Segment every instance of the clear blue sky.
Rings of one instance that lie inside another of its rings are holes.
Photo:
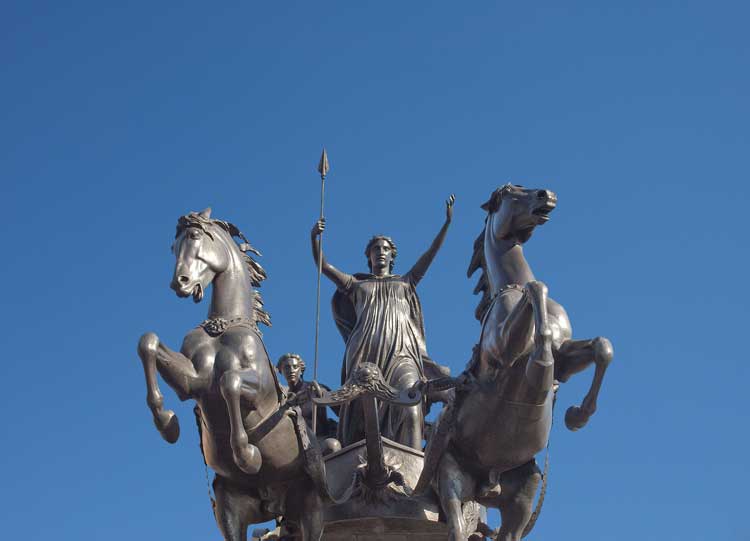
[[[750,11],[745,2],[505,2],[4,2],[0,8],[0,180],[3,304],[0,409],[3,413],[0,518],[6,539],[217,540],[190,407],[164,386],[167,403],[182,416],[183,438],[173,447],[162,441],[152,425],[135,343],[149,329],[175,347],[208,307],[177,298],[167,287],[174,263],[169,249],[178,215],[212,205],[215,216],[236,222],[260,251],[269,276],[262,290],[274,324],[264,335],[273,357],[291,349],[312,360],[316,273],[309,252],[309,230],[317,214],[319,183],[315,168],[323,144],[330,152],[326,249],[331,262],[350,272],[365,270],[364,243],[374,233],[390,234],[398,243],[397,270],[407,269],[428,245],[442,222],[444,197],[456,193],[455,220],[442,251],[421,286],[430,354],[460,372],[478,335],[471,281],[464,276],[473,241],[482,225],[481,201],[506,180],[557,191],[560,206],[525,249],[537,275],[568,310],[577,337],[609,336],[617,351],[595,417],[583,431],[570,434],[559,421],[552,433],[552,468],[547,503],[532,539],[598,541],[747,540],[748,433],[747,238],[750,102]],[[343,346],[326,306],[333,286],[324,283],[321,380],[336,385]],[[583,396],[592,375],[590,371],[561,388],[558,418]]]

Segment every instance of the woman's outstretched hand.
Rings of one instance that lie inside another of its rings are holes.
[[[450,223],[452,220],[453,211],[453,207],[455,200],[455,195],[453,194],[452,193],[446,201],[446,222]]]

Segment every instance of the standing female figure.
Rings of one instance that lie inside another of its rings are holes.
[[[421,306],[416,291],[416,286],[424,276],[443,242],[452,218],[454,195],[446,200],[446,220],[429,248],[403,277],[392,273],[397,250],[392,238],[377,235],[369,241],[365,251],[371,273],[348,275],[328,263],[319,248],[319,237],[325,228],[325,220],[319,220],[313,227],[311,234],[313,256],[317,266],[319,253],[322,259],[322,273],[337,286],[333,299],[333,310],[336,323],[346,343],[346,347],[342,371],[342,384],[346,382],[350,373],[364,362],[377,364],[388,384],[399,390],[408,389],[426,376],[432,378],[446,375],[447,369],[436,364],[427,356]],[[391,406],[382,403],[378,405],[381,435],[418,450],[422,450],[423,406],[419,404],[409,407]],[[341,408],[338,437],[343,447],[364,438],[364,421],[361,405],[356,401]]]

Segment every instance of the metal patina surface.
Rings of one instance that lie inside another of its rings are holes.
[[[246,541],[249,525],[276,519],[276,531],[254,534],[254,539],[293,541],[481,541],[518,541],[532,529],[544,500],[548,466],[542,474],[534,457],[548,445],[557,390],[560,384],[592,364],[595,369],[591,387],[580,405],[568,408],[564,423],[572,431],[583,427],[596,410],[598,395],[614,350],[606,338],[574,340],[568,315],[531,271],[522,250],[536,228],[548,221],[558,199],[547,189],[529,189],[509,184],[496,189],[482,208],[487,212],[484,227],[475,243],[468,274],[482,270],[475,292],[483,294],[475,315],[482,325],[467,369],[455,378],[427,355],[423,317],[416,289],[443,243],[453,216],[454,196],[446,200],[445,221],[429,248],[403,277],[392,273],[397,247],[390,237],[373,237],[365,251],[370,273],[350,275],[338,270],[325,259],[320,242],[326,221],[321,217],[311,230],[312,252],[319,271],[335,284],[334,319],[344,338],[341,387],[332,391],[320,382],[304,380],[305,363],[299,355],[285,353],[273,367],[257,326],[271,322],[256,289],[267,275],[253,256],[260,256],[234,224],[211,217],[210,209],[179,217],[173,250],[176,260],[171,287],[177,295],[201,302],[208,285],[213,285],[207,318],[186,334],[179,352],[169,348],[153,333],[145,333],[137,346],[146,377],[147,401],[158,431],[169,444],[177,441],[181,432],[175,413],[165,408],[157,374],[184,400],[193,398],[205,462],[214,470],[215,517],[225,541]],[[425,431],[424,413],[434,401],[445,403],[437,424]],[[486,523],[486,506],[500,509],[501,525],[493,531]],[[323,182],[329,165],[324,153],[319,171]],[[339,423],[327,416],[327,408],[340,414]],[[285,376],[289,387],[279,384],[277,370]],[[471,350],[473,339],[466,337],[467,351]]]

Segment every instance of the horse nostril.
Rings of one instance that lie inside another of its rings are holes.
[[[184,275],[180,275],[178,278],[178,282],[183,285],[189,282],[189,278],[188,277]]]
[[[545,199],[547,196],[547,191],[545,190],[539,190],[537,193],[537,197],[540,199]]]

